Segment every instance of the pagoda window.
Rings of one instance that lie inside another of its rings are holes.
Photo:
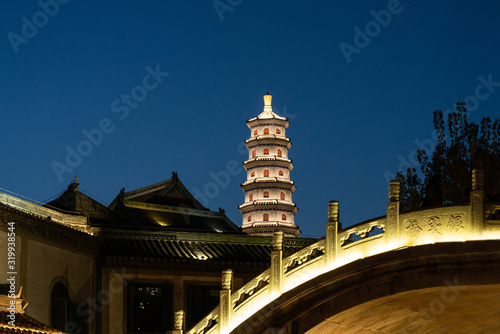
[[[282,150],[280,149],[278,149],[277,153],[278,157],[282,157]]]
[[[287,219],[286,214],[282,214],[282,220],[286,220]]]
[[[280,196],[281,200],[285,200],[285,193],[283,192],[282,191]]]
[[[270,175],[269,170],[264,170],[264,174],[263,172],[264,177],[269,177]]]
[[[252,153],[252,158],[255,158],[256,157],[256,153],[255,149]]]
[[[254,177],[255,175],[255,171],[252,171],[251,173],[251,177]]]
[[[255,131],[254,129],[254,135],[257,136],[258,132],[257,128]]]
[[[281,134],[281,131],[278,127],[276,130],[276,134]]]
[[[279,172],[280,177],[281,176],[285,175],[284,174],[284,173],[281,169]]]
[[[269,128],[265,128],[264,130],[264,134],[266,135],[269,134]]]
[[[263,213],[263,221],[269,221],[269,214],[265,213],[264,215]]]
[[[251,219],[251,215],[248,216],[248,221],[250,222],[252,218]]]
[[[269,155],[269,150],[270,149],[266,148],[264,150],[264,155]]]
[[[249,201],[253,201],[253,194],[252,192],[249,196]]]
[[[269,198],[269,192],[268,191],[264,191],[263,196],[265,198]]]

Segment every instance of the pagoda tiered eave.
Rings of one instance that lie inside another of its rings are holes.
[[[277,200],[257,200],[239,205],[238,210],[243,214],[254,211],[259,210],[263,210],[270,211],[275,210],[291,212],[295,215],[299,210],[296,204],[288,201],[281,200]]]
[[[270,125],[283,126],[285,129],[289,127],[289,122],[287,118],[251,118],[253,119],[247,120],[247,126],[251,129],[257,126],[268,125]]]
[[[283,231],[284,237],[295,237],[300,236],[301,232],[298,225],[292,224],[275,221],[259,221],[251,224],[243,225],[243,227],[246,233],[252,235],[252,234],[267,235],[265,234],[272,236],[274,231],[278,228],[279,230]]]
[[[272,166],[278,167],[287,168],[291,171],[294,166],[292,160],[286,158],[274,156],[269,156],[267,157],[258,157],[247,160],[243,163],[245,169],[248,170],[252,168],[259,167],[274,167]]]
[[[283,182],[279,180],[273,180],[276,178],[272,178],[272,181],[263,181],[265,182],[260,181],[254,182],[256,181],[247,181],[241,184],[241,187],[243,191],[249,191],[257,189],[266,189],[270,187],[278,189],[287,190],[293,192],[297,189],[293,181],[288,181]]]
[[[289,138],[272,134],[273,135],[261,135],[247,139],[245,142],[245,144],[248,149],[261,145],[269,145],[286,147],[288,150],[292,145],[292,144]]]

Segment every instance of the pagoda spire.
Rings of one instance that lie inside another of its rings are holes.
[[[245,202],[238,207],[243,216],[242,228],[245,233],[271,236],[276,230],[281,230],[286,237],[295,237],[301,234],[295,222],[295,214],[299,211],[296,205],[292,200],[292,195],[296,188],[295,184],[290,178],[290,173],[293,168],[293,162],[288,157],[288,152],[291,146],[291,141],[286,136],[286,130],[289,125],[288,119],[280,116],[272,111],[272,97],[268,92],[264,97],[264,110],[260,115],[247,121],[247,125],[251,131],[251,137],[244,142],[249,151],[249,158],[243,163],[247,173],[247,180],[241,186],[245,194]]]

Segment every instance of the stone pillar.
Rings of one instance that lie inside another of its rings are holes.
[[[271,254],[271,261],[270,286],[270,291],[272,296],[278,296],[282,293],[283,289],[283,282],[284,274],[282,257],[283,249],[283,231],[275,231],[273,237],[273,250]]]
[[[484,224],[484,174],[483,170],[472,170],[472,190],[470,194],[471,219],[472,223],[472,231],[475,235],[479,236],[481,234]]]
[[[399,246],[400,231],[399,220],[399,204],[400,183],[394,180],[389,182],[389,201],[387,204],[387,219],[385,228],[384,233],[384,237],[386,241],[386,245]]]
[[[230,325],[232,309],[231,292],[231,288],[232,284],[233,274],[232,270],[229,269],[222,272],[222,289],[220,292],[220,305],[219,324],[219,328],[220,334],[227,333],[229,325]]]
[[[182,310],[181,310],[174,313],[174,330],[166,332],[169,334],[183,334],[184,330],[184,324],[185,312]]]
[[[328,222],[326,228],[326,236],[325,255],[326,264],[327,268],[331,268],[336,261],[339,244],[338,239],[338,232],[341,227],[339,221],[339,201],[330,201],[328,207]]]

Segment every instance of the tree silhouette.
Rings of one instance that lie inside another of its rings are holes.
[[[433,124],[437,134],[437,141],[435,149],[432,153],[421,150],[417,151],[418,161],[420,165],[420,172],[415,168],[408,168],[406,173],[398,172],[395,179],[401,183],[400,198],[400,206],[403,211],[416,209],[423,206],[429,206],[443,204],[459,204],[466,203],[472,182],[472,169],[484,169],[486,199],[490,201],[500,201],[500,119],[493,121],[488,117],[484,117],[479,124],[467,121],[468,114],[464,103],[457,103],[456,112],[450,113],[445,123],[442,111],[438,110],[434,112]]]

